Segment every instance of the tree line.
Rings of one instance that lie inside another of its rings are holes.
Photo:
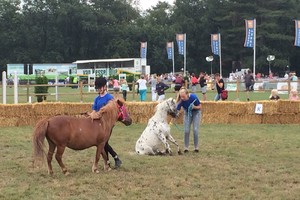
[[[268,55],[275,55],[276,59],[271,64],[273,72],[281,74],[288,70],[297,71],[300,64],[299,47],[294,46],[295,29],[294,20],[299,19],[300,0],[255,0],[251,1],[241,0],[176,0],[173,6],[162,1],[147,11],[138,10],[138,1],[128,0],[66,0],[62,1],[52,0],[0,0],[0,64],[2,72],[8,63],[68,63],[83,59],[96,59],[136,57],[140,56],[140,42],[147,41],[147,62],[151,67],[151,73],[167,73],[172,71],[172,61],[167,59],[166,43],[174,40],[175,48],[175,71],[180,71],[183,66],[183,57],[178,54],[175,37],[176,33],[187,33],[187,70],[197,74],[201,71],[210,72],[210,64],[204,59],[212,54],[211,50],[210,35],[216,33],[221,33],[222,59],[223,75],[227,76],[237,68],[253,68],[253,50],[243,46],[245,37],[245,19],[251,19],[256,18],[257,23],[256,40],[256,72],[268,74],[268,63],[266,59]],[[213,73],[219,72],[219,57],[214,55],[213,68]]]

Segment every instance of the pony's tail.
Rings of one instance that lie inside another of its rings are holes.
[[[45,140],[48,124],[48,119],[41,119],[36,125],[33,134],[32,143],[33,141],[33,154],[34,162],[36,159],[43,160],[44,157],[45,159],[46,154],[44,140]]]

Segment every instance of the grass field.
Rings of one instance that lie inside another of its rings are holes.
[[[85,86],[83,89],[83,95],[80,94],[80,89],[73,89],[70,87],[58,87],[58,101],[63,102],[92,102],[97,94],[96,92],[88,92],[88,90]],[[259,92],[250,92],[250,101],[268,100],[270,95],[270,91],[261,91]],[[230,101],[247,101],[246,93],[243,91],[238,92],[238,93],[234,91],[230,91],[228,99]],[[27,88],[23,86],[18,88],[19,92],[18,101],[20,103],[27,103]],[[49,87],[49,94],[47,97],[47,102],[56,102],[55,87]],[[10,104],[14,103],[14,92],[13,88],[7,87],[7,103]],[[127,96],[128,101],[139,101],[139,96],[135,93],[130,92]],[[213,101],[216,94],[216,90],[209,90],[207,93],[207,101]],[[171,89],[166,90],[166,98],[171,97],[176,97],[175,92]],[[34,89],[32,86],[29,90],[29,94],[31,94],[32,98],[32,102],[37,102],[36,97],[32,94],[34,93]],[[149,87],[147,95],[146,101],[151,101],[151,93]],[[288,99],[288,94],[280,94],[281,99]],[[0,94],[1,96],[0,103],[3,103],[2,88],[0,88]],[[196,93],[200,100],[202,99],[202,95],[199,90]],[[121,92],[119,96],[122,96]]]
[[[32,168],[32,155],[31,136],[33,127],[23,127],[1,128],[0,137],[0,199],[10,199],[14,200],[25,199],[35,200],[46,199],[78,200],[103,199],[196,199],[299,199],[300,189],[300,137],[298,125],[203,125],[200,129],[200,150],[198,154],[191,152],[187,154],[161,157],[149,156],[139,156],[134,153],[135,143],[147,124],[134,124],[128,127],[117,124],[113,132],[110,143],[118,153],[123,162],[120,169],[108,172],[102,171],[98,174],[92,174],[91,168],[95,152],[95,148],[80,151],[66,150],[63,159],[71,174],[67,176],[63,175],[56,161],[53,159],[54,175],[48,176],[46,166],[39,168]],[[183,134],[175,126],[171,126],[174,138],[183,146]],[[102,170],[103,164],[102,159],[99,165]],[[171,145],[174,152],[175,147]]]

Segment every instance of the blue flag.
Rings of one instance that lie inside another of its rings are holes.
[[[212,53],[216,55],[220,55],[220,34],[211,34],[211,43]]]
[[[255,33],[256,25],[256,19],[252,19],[254,20],[245,20],[246,31],[246,35],[244,45],[244,47],[254,48]]]
[[[173,58],[173,42],[167,42],[167,51],[168,59],[172,60]]]
[[[178,47],[178,51],[180,55],[184,55],[185,53],[185,48],[184,50],[185,46],[184,48],[185,44],[185,34],[176,34],[176,38]]]
[[[147,42],[141,42],[140,53],[140,57],[142,58],[146,58],[147,54]]]
[[[299,20],[295,20],[295,41],[294,46],[298,46],[299,48],[300,44],[300,21]]]

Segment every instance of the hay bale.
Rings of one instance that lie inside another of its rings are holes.
[[[205,113],[203,114],[202,112],[202,116],[201,123],[204,124],[225,124],[223,123],[227,124],[228,122],[228,116],[229,116],[228,114],[214,113]]]
[[[255,114],[255,108],[256,104],[262,104],[263,106],[263,114],[270,114],[277,113],[278,111],[278,107],[279,103],[278,102],[280,101],[258,101],[254,102],[249,102],[245,103],[247,104],[246,106],[247,110],[246,114]]]
[[[265,115],[264,114],[262,123],[265,124],[299,124],[300,115],[298,114],[293,114],[295,113],[290,114],[284,113],[278,113],[276,114]]]
[[[299,113],[300,111],[300,101],[295,101],[285,100],[281,100],[279,101],[278,102],[278,112],[281,113]]]
[[[230,114],[228,120],[228,124],[261,124],[262,120],[262,115],[254,114],[242,115]]]
[[[31,108],[31,104],[0,104],[0,116],[9,118],[12,117],[23,117],[25,114],[28,117],[33,115]]]
[[[156,110],[156,108],[157,102],[128,102],[127,104],[126,102],[126,107],[134,123],[147,123],[149,119],[153,116]]]

